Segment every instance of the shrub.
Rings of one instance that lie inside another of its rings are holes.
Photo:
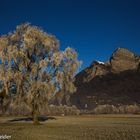
[[[58,106],[54,105],[50,105],[49,107],[49,111],[48,115],[63,115],[61,116],[68,115],[79,115],[80,114],[80,110],[76,108],[78,107],[74,106],[66,106],[68,105],[61,106],[63,105]]]
[[[119,113],[126,114],[136,114],[140,113],[140,106],[139,106],[135,104],[133,105],[124,105],[119,107]]]
[[[47,106],[44,108],[40,110],[40,115],[59,115],[63,116],[68,115],[78,115],[80,114],[80,110],[75,106],[74,105],[72,106],[63,105],[62,107],[62,105],[58,106],[52,104],[48,106]],[[31,113],[31,111],[29,107],[23,102],[19,105],[18,106],[11,103],[4,113],[6,115],[20,115],[18,116],[23,115],[21,116],[27,115],[31,115],[30,111]]]
[[[5,112],[6,115],[22,115],[22,116],[26,115],[30,115],[31,113],[30,114],[31,111],[27,105],[23,102],[22,103],[17,106],[16,106],[12,104],[10,104],[8,108]]]
[[[136,105],[127,105],[126,108],[126,113],[132,114],[136,114],[140,112],[140,107],[139,106],[135,104]]]
[[[135,104],[133,105],[122,105],[117,107],[113,105],[99,105],[94,109],[94,113],[97,114],[136,114],[140,113],[140,106],[139,106]]]
[[[94,109],[94,113],[97,114],[111,114],[118,113],[118,111],[117,107],[116,107],[113,105],[99,105]]]

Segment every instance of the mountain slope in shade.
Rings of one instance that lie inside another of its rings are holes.
[[[75,85],[76,83],[77,90],[71,97],[70,99],[72,104],[76,104],[75,105],[80,108],[83,108],[88,107],[86,108],[91,109],[100,104],[111,104],[116,105],[129,104],[140,103],[140,57],[137,55],[126,49],[122,48],[118,48],[111,56],[109,61],[103,63],[99,61],[95,61],[88,67],[82,71],[77,75],[76,76],[76,80]]]

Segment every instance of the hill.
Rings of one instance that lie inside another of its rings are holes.
[[[99,61],[93,61],[93,62],[90,66],[83,70],[78,74],[76,76],[76,80],[75,85],[76,83],[77,90],[71,97],[70,99],[72,103],[73,104],[74,104],[78,107],[84,109],[84,108],[91,109],[99,105],[109,104],[113,105],[117,105],[136,104],[134,103],[140,104],[140,56],[136,55],[132,52],[124,48],[117,48],[119,49],[115,50],[108,61],[104,63]]]

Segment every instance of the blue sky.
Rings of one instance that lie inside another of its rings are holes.
[[[122,47],[127,48],[137,54],[140,54],[140,0],[0,0],[0,35],[5,34],[10,31],[13,31],[18,24],[25,22],[29,22],[34,25],[40,26],[45,31],[54,35],[59,39],[61,44],[61,48],[63,49],[68,46],[75,48],[79,55],[79,59],[83,61],[82,69],[88,66],[94,60],[104,61],[108,60],[113,51],[118,47]]]

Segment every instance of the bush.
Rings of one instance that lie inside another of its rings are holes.
[[[96,114],[136,114],[140,113],[140,106],[139,106],[135,104],[133,105],[122,105],[117,107],[113,105],[99,105],[95,108],[93,112]]]
[[[60,106],[53,105],[49,105],[49,106],[45,108],[40,110],[40,115],[59,115],[63,116],[68,115],[78,115],[80,114],[80,110],[76,108],[78,107],[74,106],[69,106],[63,105],[65,106],[60,105]],[[20,115],[18,116],[23,115],[21,116],[27,115],[31,115],[31,111],[25,103],[21,103],[20,105],[16,106],[14,104],[10,104],[8,108],[7,109],[4,114],[7,115]]]
[[[99,105],[94,109],[94,113],[97,114],[111,114],[118,113],[118,111],[117,107],[116,107],[113,105]]]
[[[19,104],[18,106],[16,106],[12,104],[11,103],[5,112],[5,115],[22,115],[22,116],[26,115],[30,115],[31,113],[29,112],[31,112],[29,108],[25,103],[23,103]]]
[[[78,107],[74,106],[65,106],[67,105],[61,106],[63,105],[58,106],[54,105],[50,105],[49,107],[49,111],[48,115],[60,115],[64,116],[65,115],[79,115],[80,114],[80,110],[76,108]]]
[[[140,113],[140,106],[139,106],[135,104],[133,105],[124,105],[119,107],[119,113],[126,114],[136,114]]]

